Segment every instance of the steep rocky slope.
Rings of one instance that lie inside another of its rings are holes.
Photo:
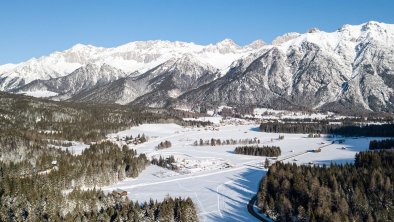
[[[231,105],[236,106],[253,105],[285,108],[289,106],[297,106],[318,109],[340,111],[358,111],[362,110],[373,111],[394,111],[394,26],[376,22],[370,22],[357,26],[347,25],[335,32],[330,33],[314,30],[298,36],[294,35],[286,41],[285,37],[276,45],[267,45],[260,52],[234,63],[232,67],[226,75],[198,89],[187,93],[179,97],[178,106],[190,105],[195,107],[201,105],[215,106],[220,105]]]

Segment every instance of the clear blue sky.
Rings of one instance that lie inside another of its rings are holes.
[[[0,0],[0,64],[21,62],[32,57],[37,57],[69,48],[76,43],[91,44],[96,46],[111,47],[138,40],[149,40],[154,39],[187,41],[202,44],[214,43],[225,38],[231,38],[239,44],[243,45],[257,39],[262,39],[267,42],[284,33],[293,31],[304,32],[313,26],[323,30],[332,32],[344,24],[358,24],[371,20],[389,23],[394,23],[394,0],[388,0],[281,0],[141,0],[137,1],[113,0]]]

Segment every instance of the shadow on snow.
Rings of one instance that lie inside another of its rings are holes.
[[[261,179],[266,175],[266,171],[258,168],[254,168],[250,167],[245,171],[239,174],[235,179],[231,180],[231,182],[221,185],[218,191],[210,188],[205,188],[219,195],[221,216],[219,212],[215,214],[207,215],[207,219],[211,221],[227,221],[225,222],[234,221],[240,222],[247,221],[260,221],[250,215],[247,209],[247,205],[250,199],[257,193],[260,183]],[[240,195],[238,196],[231,196],[233,195]]]

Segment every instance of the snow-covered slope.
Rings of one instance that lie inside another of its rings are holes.
[[[191,55],[185,55],[185,56],[167,61],[161,65],[139,77],[138,78],[139,85],[146,85],[145,89],[149,91],[149,93],[147,93],[133,101],[133,104],[155,107],[163,107],[171,100],[176,98],[184,93],[210,82],[217,78],[219,71],[210,65],[200,61]]]
[[[24,85],[35,80],[45,80],[60,77],[69,74],[78,68],[88,63],[91,57],[103,50],[102,48],[98,48],[88,45],[83,45],[79,44],[63,52],[55,52],[49,55],[38,58],[34,58],[16,65],[2,73],[0,73],[0,90],[7,91]]]
[[[100,102],[126,104],[132,102],[139,105],[158,107],[162,107],[170,100],[177,97],[182,94],[214,80],[218,74],[218,70],[210,65],[199,60],[189,53],[182,56],[171,59],[138,76],[129,76],[110,83],[76,95],[70,100],[79,101]]]
[[[15,65],[17,64],[13,64],[9,63],[8,64],[0,65],[0,74],[5,73],[3,72],[7,72],[17,66]]]
[[[47,80],[53,78],[61,77],[69,74],[78,68],[88,64],[107,64],[124,72],[129,73],[137,71],[142,73],[157,66],[170,59],[179,57],[185,54],[191,54],[199,60],[212,66],[218,69],[222,69],[228,66],[235,60],[255,50],[262,45],[256,43],[243,47],[239,46],[229,39],[226,39],[216,44],[212,44],[204,46],[192,43],[163,41],[141,41],[133,42],[113,48],[105,48],[86,45],[78,44],[71,48],[62,52],[55,52],[49,55],[38,58],[34,58],[22,63],[15,65],[8,65],[0,66],[0,90],[7,91],[24,85],[34,80]]]
[[[59,96],[53,98],[62,100],[67,99],[78,93],[102,86],[107,83],[112,82],[118,79],[126,76],[127,74],[120,70],[110,66],[106,64],[100,65],[92,64],[88,64],[77,69],[70,74],[62,77],[54,78],[47,80],[35,80],[25,85],[14,90],[14,92],[23,93],[32,95],[36,95],[33,93],[37,91],[41,91],[54,92]]]
[[[190,104],[195,106],[202,105],[255,105],[279,108],[288,108],[296,106],[314,109],[318,108],[339,111],[360,111],[364,110],[381,111],[394,111],[394,25],[375,22],[369,22],[364,24],[354,26],[346,25],[334,32],[329,33],[313,29],[306,33],[301,35],[293,33],[281,37],[274,41],[275,45],[266,45],[260,51],[233,63],[226,75],[208,84],[179,97],[178,105]]]

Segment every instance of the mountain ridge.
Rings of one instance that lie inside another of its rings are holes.
[[[116,76],[100,84],[93,84],[70,93],[64,97],[53,97],[63,100],[132,104],[143,106],[166,107],[188,106],[197,110],[203,106],[231,105],[236,106],[300,107],[342,112],[340,111],[353,109],[372,112],[379,111],[392,112],[394,107],[394,25],[371,21],[360,25],[345,25],[333,32],[326,32],[314,28],[305,33],[288,33],[278,37],[270,45],[258,40],[241,47],[228,38],[218,43],[203,46],[192,43],[163,41],[143,41],[133,42],[114,48],[103,48],[79,44],[65,51],[64,57],[55,64],[61,65],[66,61],[73,65],[85,62],[99,66],[106,64]],[[0,70],[8,70],[0,75],[0,85],[4,91],[8,86],[15,93],[23,92],[38,81],[28,82],[24,79],[6,78],[15,76],[6,74],[12,70],[20,71],[20,66],[7,65],[7,67],[0,66]],[[48,79],[41,80],[41,85],[33,86],[29,89],[51,90],[42,86],[58,78],[62,79],[69,75],[61,76],[61,71],[50,66],[41,65],[30,69],[39,68],[54,76]],[[93,79],[101,76],[92,71],[79,75],[89,76]],[[60,51],[52,54],[58,59]],[[132,73],[129,65],[137,69]],[[67,93],[55,91],[62,95]]]
[[[247,45],[242,47],[237,45],[232,40],[226,39],[215,44],[203,45],[199,45],[192,43],[174,41],[176,42],[157,40],[131,42],[117,47],[109,48],[98,47],[90,45],[77,44],[70,48],[61,52],[54,52],[46,56],[42,56],[38,58],[33,58],[18,64],[7,64],[0,66],[0,90],[7,91],[25,84],[37,79],[46,80],[53,78],[62,77],[69,74],[78,68],[90,63],[103,64],[107,64],[128,73],[137,72],[144,72],[174,57],[178,57],[184,54],[192,54],[201,60],[219,69],[226,68],[234,60],[254,50],[257,44],[251,46]]]

